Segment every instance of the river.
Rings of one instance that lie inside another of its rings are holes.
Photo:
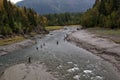
[[[111,65],[112,64],[110,64],[99,57],[94,55],[91,53],[82,48],[78,47],[74,44],[68,42],[64,39],[65,35],[77,30],[75,29],[77,28],[66,28],[68,29],[64,29],[53,31],[46,35],[41,39],[37,38],[36,41],[38,42],[34,45],[30,47],[26,48],[22,50],[15,51],[7,55],[1,56],[0,57],[0,70],[5,69],[3,68],[9,67],[16,64],[22,63],[26,63],[29,56],[30,58],[31,56],[32,62],[40,61],[38,62],[43,63],[47,66],[48,69],[51,73],[52,74],[60,80],[120,80],[119,77],[113,69]],[[39,49],[36,49],[37,48]]]

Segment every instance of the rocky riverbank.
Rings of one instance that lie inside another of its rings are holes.
[[[0,46],[0,56],[4,55],[16,50],[19,50],[32,45],[35,44],[35,41],[30,39],[28,39],[21,42],[18,42],[13,44],[2,46]]]
[[[69,36],[68,34],[67,40],[71,42],[76,44],[76,45],[85,49],[103,58],[103,59],[108,61],[114,65],[115,69],[119,72],[120,72],[120,44],[118,44],[110,40],[105,38],[101,38],[99,37],[95,34],[93,34],[89,32],[86,30],[81,30],[70,34]]]

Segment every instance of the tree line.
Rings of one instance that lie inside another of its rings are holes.
[[[80,24],[80,21],[81,13],[61,13],[59,14],[53,14],[43,15],[47,18],[48,22],[48,25],[53,26],[59,25],[62,26],[67,25]]]
[[[96,1],[92,9],[90,9],[82,15],[81,19],[81,23],[85,28],[92,27],[98,27],[109,28],[113,29],[118,28],[120,28],[120,0],[96,0]]]
[[[10,2],[11,1],[4,0],[0,0],[0,35],[7,36],[7,35],[20,34],[24,35],[25,34],[29,34],[31,32],[40,32],[40,33],[44,31],[45,31],[44,25],[45,26],[47,24],[47,20],[46,17],[42,16],[41,16],[34,11],[34,10],[29,8],[28,10],[26,7],[18,7]]]
[[[52,14],[44,15],[47,17],[48,21],[48,25],[73,25],[77,24],[78,26],[78,24],[83,26],[84,28],[95,27],[111,28],[112,29],[120,28],[120,0],[96,0],[95,5],[94,3],[93,8],[89,9],[84,13],[68,13],[56,14]]]
[[[82,25],[84,28],[95,27],[111,28],[112,29],[116,28],[120,28],[120,0],[96,0],[96,1],[92,8],[88,10],[84,13],[68,13],[54,14],[50,14],[42,16],[38,14],[32,9],[24,7],[19,7],[13,4],[9,1],[5,0],[0,0],[0,35],[4,35],[4,36],[16,34],[22,34],[22,35],[31,33],[32,32],[38,32],[40,33],[45,31],[45,30],[44,26],[49,25],[51,26],[56,25],[62,25],[60,26],[69,25]]]

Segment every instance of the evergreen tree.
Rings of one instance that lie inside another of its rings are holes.
[[[120,12],[120,0],[96,0],[95,4],[92,9],[90,9],[85,13],[83,15],[81,19],[82,23],[81,24],[85,27],[91,27],[98,26],[108,28],[114,29],[115,28],[120,28],[120,14],[119,16]],[[97,15],[95,14],[97,11]],[[93,24],[95,25],[90,25]],[[91,14],[92,13],[94,14]]]
[[[40,26],[38,27],[40,28],[44,27],[42,26],[48,23],[42,23],[45,21],[42,21],[43,20],[41,16],[36,13],[33,9],[28,9],[24,7],[22,8],[18,7],[10,2],[11,1],[4,0],[0,0],[0,20],[1,18],[0,23],[0,36],[1,34],[7,36],[5,35],[19,34],[23,34],[27,33],[27,34],[33,31],[35,31],[38,25],[42,25]],[[39,31],[43,30],[44,29],[40,29]],[[41,23],[40,22],[41,20]]]

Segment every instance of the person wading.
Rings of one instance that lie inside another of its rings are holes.
[[[59,43],[57,40],[56,44],[58,45]]]
[[[28,63],[31,63],[31,57],[28,57]]]
[[[38,47],[36,47],[36,50],[38,50]]]

